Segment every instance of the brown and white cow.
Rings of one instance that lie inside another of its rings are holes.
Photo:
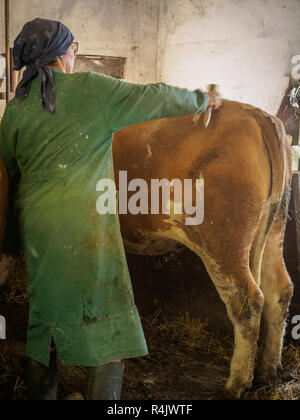
[[[201,258],[224,304],[235,331],[235,345],[230,374],[225,391],[232,397],[239,398],[244,390],[252,384],[254,373],[254,363],[262,315],[264,316],[264,329],[261,358],[258,367],[258,376],[263,380],[275,375],[281,364],[281,355],[286,316],[293,291],[293,286],[283,259],[283,243],[290,192],[291,157],[283,125],[279,120],[254,107],[236,102],[225,101],[220,110],[214,111],[209,127],[205,130],[202,115],[151,121],[126,128],[115,135],[113,148],[116,182],[118,187],[119,171],[128,171],[128,181],[141,177],[150,184],[152,179],[190,179],[205,178],[205,216],[203,224],[196,226],[187,226],[184,221],[187,216],[174,214],[146,215],[120,215],[121,229],[125,247],[128,252],[146,255],[162,255],[177,247],[178,243],[185,245]]]
[[[136,178],[143,179],[150,185],[152,179],[182,180],[204,178],[205,184],[205,217],[202,225],[190,226],[185,224],[186,215],[170,214],[120,215],[121,229],[126,251],[144,255],[162,255],[183,244],[193,251],[201,258],[225,305],[235,333],[235,346],[226,390],[230,397],[239,398],[244,390],[252,384],[254,373],[254,363],[262,314],[264,318],[263,346],[258,371],[260,378],[264,380],[274,375],[281,366],[281,355],[286,316],[293,291],[293,286],[283,259],[283,243],[289,199],[289,182],[291,174],[291,158],[283,125],[279,120],[254,107],[236,102],[225,101],[220,110],[213,112],[212,119],[206,130],[203,124],[203,115],[157,120],[128,127],[115,135],[113,147],[116,181],[118,187],[120,170],[128,171],[128,181]],[[0,188],[5,198],[7,179],[3,167]],[[0,202],[0,215],[4,213],[5,199]]]

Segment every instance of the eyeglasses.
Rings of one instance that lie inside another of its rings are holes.
[[[74,41],[71,46],[73,51],[75,55],[78,53],[79,46],[79,42],[75,41]]]

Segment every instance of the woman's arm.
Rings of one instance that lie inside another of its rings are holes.
[[[96,73],[90,71],[89,76],[91,84],[92,95],[97,98],[105,116],[106,121],[109,127],[113,131],[117,131],[127,126],[145,121],[163,118],[181,116],[204,112],[207,108],[208,102],[208,98],[206,94],[200,90],[192,91],[160,83],[142,84],[136,84],[122,81],[111,77]]]

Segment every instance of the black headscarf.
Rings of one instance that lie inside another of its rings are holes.
[[[21,98],[26,98],[29,94],[32,80],[39,74],[40,82],[40,99],[44,109],[54,114],[55,108],[56,90],[52,72],[47,65],[53,61],[57,60],[59,56],[64,55],[74,40],[74,37],[68,28],[60,22],[38,18],[25,24],[21,32],[15,40],[13,52],[15,69],[19,70],[25,66],[27,66],[21,81],[16,90],[16,97]]]

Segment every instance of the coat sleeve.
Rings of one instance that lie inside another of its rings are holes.
[[[6,111],[0,123],[0,156],[2,159],[4,165],[3,176],[8,178],[8,191],[6,217],[6,224],[4,237],[3,250],[4,253],[18,253],[21,247],[20,244],[20,240],[18,232],[18,219],[14,209],[14,205],[17,188],[20,178],[20,172],[15,158],[13,149],[14,145],[10,143],[10,131],[8,127],[9,123],[8,114]],[[3,186],[3,187],[5,191],[5,186]],[[2,211],[1,207],[0,211]]]
[[[191,91],[162,83],[138,84],[127,82],[97,73],[91,72],[89,74],[92,85],[92,91],[101,103],[102,110],[105,115],[106,121],[112,131],[117,131],[127,126],[145,121],[163,118],[182,116],[204,112],[207,108],[207,95],[200,90]]]

